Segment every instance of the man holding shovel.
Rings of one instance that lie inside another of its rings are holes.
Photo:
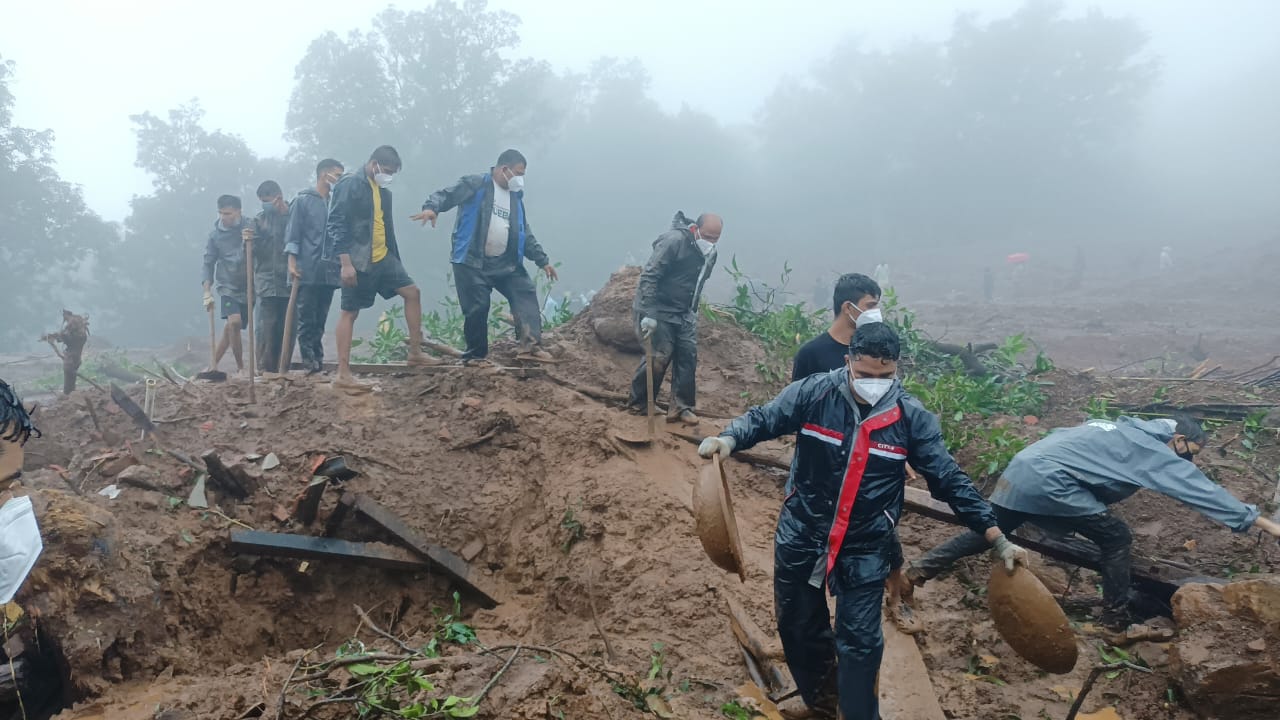
[[[241,331],[248,319],[245,240],[252,238],[253,230],[242,214],[240,198],[230,195],[222,195],[217,199],[218,219],[208,237],[203,262],[204,307],[211,315],[211,324],[215,301],[212,293],[215,283],[220,298],[221,316],[225,321],[223,332],[214,349],[208,374],[217,374],[217,367],[229,346],[239,371],[244,371]]]
[[[996,515],[944,447],[938,419],[904,391],[896,376],[901,341],[894,330],[882,322],[858,327],[850,344],[845,367],[792,383],[773,400],[732,421],[719,436],[706,438],[698,450],[703,457],[729,454],[781,436],[800,433],[775,536],[774,583],[776,616],[785,656],[804,706],[787,710],[789,717],[833,717],[837,705],[845,720],[879,720],[876,681],[884,646],[881,624],[881,600],[895,548],[894,528],[902,514],[907,461],[924,477],[934,498],[947,502],[959,517],[990,546],[1009,572],[1026,559],[1026,551],[1007,540],[997,525]],[[824,585],[836,596],[835,630],[830,623]]]
[[[285,324],[291,289],[287,258],[285,253],[286,239],[285,235],[292,208],[285,200],[280,185],[272,180],[266,180],[257,188],[257,195],[263,209],[254,220],[254,287],[256,304],[256,356],[259,372],[265,374],[277,372],[282,354],[287,358],[292,354],[292,346],[284,349]]]
[[[715,266],[717,257],[715,249],[723,230],[723,222],[719,215],[704,213],[692,222],[681,212],[677,212],[669,230],[658,237],[653,244],[653,251],[641,274],[633,307],[638,336],[650,351],[637,369],[631,386],[630,405],[642,412],[651,400],[648,386],[652,384],[656,393],[668,368],[671,367],[671,397],[667,418],[668,422],[682,422],[688,425],[698,425],[699,419],[693,409],[696,405],[697,315],[702,291]],[[646,376],[652,371],[652,382]]]

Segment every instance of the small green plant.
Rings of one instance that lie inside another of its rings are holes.
[[[1264,420],[1267,414],[1267,410],[1259,410],[1249,414],[1244,421],[1240,444],[1250,454],[1255,453],[1259,443],[1260,437],[1264,429]]]
[[[1002,472],[1017,453],[1022,451],[1027,445],[1026,441],[1013,433],[1005,427],[995,427],[983,431],[984,446],[977,456],[978,465],[980,469],[980,477],[996,477]]]
[[[719,709],[721,715],[730,720],[753,720],[754,714],[748,709],[742,706],[737,701],[731,701],[721,705]]]
[[[455,591],[452,596],[453,606],[452,611],[446,614],[442,614],[438,611],[433,611],[437,621],[437,630],[433,642],[437,640],[442,643],[452,643],[460,645],[469,645],[478,643],[476,632],[472,627],[461,620],[460,594]]]
[[[1132,655],[1122,648],[1099,642],[1098,647],[1099,656],[1103,663],[1110,665],[1125,663],[1147,668],[1146,662],[1140,657]],[[1111,680],[1126,672],[1128,668],[1118,668],[1105,674],[1106,679]]]
[[[967,673],[971,679],[987,682],[999,686],[1007,685],[1007,683],[994,674],[996,662],[995,659],[989,656],[980,656],[975,654],[969,657],[967,665]]]
[[[357,715],[362,718],[383,715],[400,718],[414,718],[437,717],[462,718],[472,717],[478,713],[479,707],[474,698],[449,695],[442,699],[421,696],[435,691],[435,687],[422,671],[413,669],[410,661],[404,660],[394,665],[386,667],[373,663],[359,663],[347,666],[347,670],[356,678],[361,689],[356,705]]]
[[[1152,403],[1155,404],[1163,403],[1167,401],[1169,388],[1163,385],[1158,387],[1157,387],[1152,396]]]
[[[1096,396],[1090,398],[1083,410],[1090,419],[1115,419],[1120,416],[1120,411],[1110,406],[1110,400],[1104,396]]]
[[[565,539],[562,544],[561,548],[564,553],[568,554],[573,546],[585,538],[585,527],[576,517],[575,510],[571,507],[566,507],[560,523],[560,528],[565,531]]]

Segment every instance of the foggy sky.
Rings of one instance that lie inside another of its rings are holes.
[[[133,166],[135,146],[129,115],[149,111],[160,114],[195,97],[207,112],[205,127],[240,134],[259,155],[282,155],[288,147],[282,136],[295,65],[311,40],[324,31],[364,30],[387,3],[340,0],[255,2],[250,0],[189,1],[185,0],[43,0],[37,3],[12,3],[0,13],[0,56],[18,63],[13,85],[16,124],[56,132],[55,153],[63,179],[83,185],[88,205],[111,221],[124,219],[131,196],[150,192],[147,176]],[[583,71],[600,56],[637,57],[653,76],[652,95],[670,110],[687,103],[730,123],[746,123],[783,76],[800,75],[843,38],[855,37],[874,47],[890,47],[914,37],[943,38],[958,11],[975,12],[982,18],[1004,16],[1023,3],[1019,0],[820,0],[783,10],[773,2],[659,0],[585,3],[575,0],[493,0],[489,7],[509,10],[522,18],[520,55],[546,60],[559,70]],[[1109,14],[1132,14],[1151,35],[1150,50],[1164,60],[1162,83],[1152,102],[1166,107],[1187,101],[1224,74],[1259,63],[1271,52],[1280,18],[1280,4],[1271,0],[1234,0],[1214,5],[1194,0],[1108,0],[1104,3],[1067,0],[1073,15],[1099,4]],[[418,9],[431,3],[421,0],[396,3],[403,10]]]

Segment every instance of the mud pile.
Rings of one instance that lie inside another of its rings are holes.
[[[652,448],[629,447],[612,439],[613,429],[637,421],[618,406],[639,358],[600,339],[599,322],[629,318],[632,271],[616,276],[584,314],[549,336],[559,347],[561,363],[525,379],[499,371],[453,367],[375,376],[376,391],[358,398],[334,392],[323,381],[298,378],[259,384],[252,404],[243,379],[220,385],[161,385],[155,412],[166,447],[196,458],[209,449],[253,479],[258,488],[242,501],[210,489],[208,510],[186,505],[195,473],[172,454],[154,449],[104,394],[85,388],[42,411],[27,480],[45,536],[45,552],[18,600],[57,644],[76,706],[57,716],[63,720],[183,718],[301,717],[317,700],[297,678],[354,638],[379,651],[400,652],[358,615],[416,648],[434,637],[458,587],[431,570],[383,570],[366,564],[237,556],[228,547],[232,529],[319,535],[344,491],[370,496],[431,542],[463,556],[502,602],[488,611],[462,590],[461,613],[487,647],[536,646],[508,663],[512,649],[486,654],[452,644],[429,675],[440,693],[474,697],[488,686],[480,718],[620,718],[654,714],[614,690],[632,681],[656,688],[677,718],[716,718],[747,677],[725,608],[731,598],[762,628],[772,629],[772,536],[785,473],[738,462],[726,464],[744,555],[745,583],[710,564],[693,530],[692,490],[702,464],[690,442],[664,435]],[[1062,716],[1097,655],[1098,637],[1081,633],[1080,661],[1072,675],[1046,678],[999,641],[973,577],[985,577],[986,559],[978,558],[921,590],[920,615],[930,630],[920,643],[943,707],[951,718]],[[1213,563],[1246,563],[1265,571],[1280,568],[1280,554],[1210,525],[1182,507],[1145,501],[1125,504],[1141,550],[1221,574]],[[698,394],[705,418],[740,413],[744,395],[765,392],[753,369],[764,353],[744,332],[730,324],[703,322]],[[1093,691],[1086,711],[1114,703],[1126,720],[1192,717],[1168,702],[1167,649],[1149,642],[1132,648],[1158,669],[1152,677],[1130,673]],[[1249,468],[1280,460],[1273,441],[1247,464],[1230,454],[1237,424],[1220,429],[1212,446],[1223,484],[1253,503],[1272,492]],[[1059,371],[1050,408],[1038,427],[1016,424],[1022,434],[1077,421],[1090,396],[1110,390],[1089,377]],[[360,475],[325,491],[316,525],[303,526],[292,514],[319,458],[341,454]],[[901,528],[909,557],[955,532],[953,528],[910,515]],[[396,544],[393,537],[357,516],[343,522],[339,537]],[[1081,591],[1093,582],[1046,563],[1042,571]],[[351,717],[349,703],[312,708],[314,719]],[[786,459],[785,440],[756,450]],[[715,433],[720,423],[706,419],[696,433]],[[573,386],[614,393],[602,400]],[[121,491],[114,499],[98,493],[111,484]],[[268,454],[281,464],[263,470]]]

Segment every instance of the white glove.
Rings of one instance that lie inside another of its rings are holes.
[[[654,318],[648,317],[644,317],[640,323],[640,329],[642,338],[647,339],[651,337],[657,326],[657,322]]]
[[[1007,573],[1013,574],[1016,565],[1020,564],[1024,566],[1028,565],[1029,555],[1027,550],[1013,543],[1002,535],[993,544],[992,557],[1003,562]]]
[[[722,458],[730,456],[736,445],[734,438],[730,436],[714,436],[705,438],[700,445],[698,451],[700,456],[708,459],[719,453]]]
[[[215,304],[214,298],[212,294],[206,291],[203,296],[203,306],[206,311],[212,310]]]

